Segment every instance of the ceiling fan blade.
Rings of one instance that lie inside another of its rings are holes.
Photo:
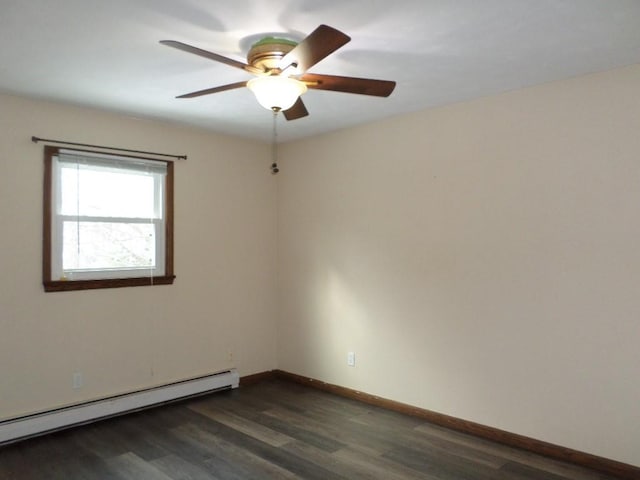
[[[301,75],[298,79],[303,82],[307,83],[308,88],[314,89],[327,90],[383,97],[388,97],[393,91],[397,82],[391,81],[337,76],[317,74],[308,74]]]
[[[210,88],[181,95],[175,98],[192,98],[224,91],[229,90],[245,87],[247,83],[246,81],[244,82],[238,82],[226,85]]]
[[[294,105],[288,109],[282,112],[288,121],[293,120],[304,117],[309,115],[309,114],[301,98],[299,96]]]
[[[260,69],[252,66],[245,63],[211,52],[186,44],[178,41],[168,40],[161,40],[160,43],[186,52],[194,54],[237,68],[239,68],[254,74],[260,74],[265,73]]]
[[[284,69],[292,64],[296,64],[299,72],[305,72],[314,65],[350,41],[352,39],[345,34],[333,28],[326,25],[320,25],[310,34],[295,47],[283,57],[280,63],[281,68]]]

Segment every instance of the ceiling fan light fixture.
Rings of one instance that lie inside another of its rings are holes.
[[[181,95],[175,98],[192,98],[235,89],[247,87],[254,93],[258,101],[263,107],[276,113],[282,111],[286,120],[293,120],[305,117],[309,114],[300,96],[309,89],[331,91],[382,97],[388,97],[396,86],[395,82],[382,80],[307,73],[309,69],[350,41],[349,36],[327,25],[319,25],[316,29],[299,42],[285,38],[267,36],[253,44],[247,54],[247,63],[233,59],[174,40],[161,40],[162,44],[236,68],[257,76],[254,80],[237,82],[197,91]]]
[[[299,97],[307,91],[307,87],[303,82],[284,76],[267,76],[255,78],[251,80],[247,83],[247,87],[253,92],[261,106],[269,110],[287,110],[293,106]]]

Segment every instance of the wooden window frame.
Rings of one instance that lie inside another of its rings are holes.
[[[117,155],[121,157],[136,159],[153,160],[166,163],[167,169],[164,188],[165,242],[165,271],[163,276],[148,276],[83,280],[55,280],[51,279],[52,252],[53,186],[53,158],[63,149],[53,146],[44,146],[43,230],[43,284],[45,292],[67,291],[138,286],[165,285],[173,284],[175,278],[173,253],[174,247],[174,173],[173,162],[145,157],[126,155]],[[77,150],[83,152],[107,155],[107,153],[89,150]]]

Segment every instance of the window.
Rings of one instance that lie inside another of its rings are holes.
[[[45,167],[43,283],[46,291],[73,290],[173,283],[173,166],[172,162],[45,146]]]

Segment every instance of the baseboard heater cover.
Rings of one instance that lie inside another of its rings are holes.
[[[157,405],[219,390],[239,387],[239,376],[236,368],[226,371],[138,391],[26,416],[0,422],[0,445],[24,439],[33,436],[91,422],[97,420],[119,415]]]

